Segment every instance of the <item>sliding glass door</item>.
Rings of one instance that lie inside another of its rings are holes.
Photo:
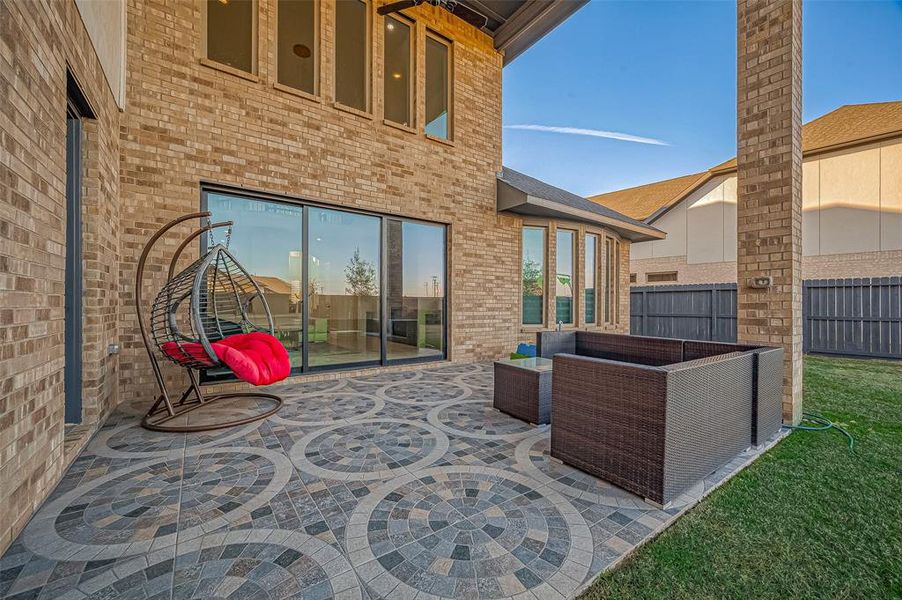
[[[378,363],[381,358],[381,312],[380,308],[381,288],[380,282],[381,266],[381,221],[378,217],[342,211],[311,207],[308,210],[308,235],[309,253],[307,291],[309,309],[308,324],[308,367],[343,366],[356,363]]]
[[[303,332],[302,260],[303,208],[285,203],[253,199],[233,195],[209,192],[206,196],[206,209],[210,211],[214,222],[234,221],[229,249],[253,278],[263,291],[273,317],[276,336],[288,350],[292,367],[302,366]],[[249,314],[255,323],[266,324],[265,316],[259,304],[251,303]],[[215,229],[213,236],[217,242],[225,239],[225,229]]]
[[[446,348],[446,231],[443,225],[302,204],[268,196],[245,195],[216,188],[202,191],[202,205],[212,213],[212,221],[234,221],[230,250],[263,290],[273,316],[277,338],[287,347],[293,369],[304,371],[445,358]],[[207,378],[218,378],[227,374],[210,372]],[[216,238],[224,238],[224,230],[216,230]]]
[[[435,225],[388,218],[387,222],[387,295],[388,311],[387,356],[389,360],[402,360],[443,357],[445,345],[445,227]]]

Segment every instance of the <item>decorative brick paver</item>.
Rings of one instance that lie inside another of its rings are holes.
[[[283,411],[267,420],[243,427],[199,434],[171,434],[143,431],[130,407],[113,415],[69,470],[58,487],[0,561],[0,597],[19,600],[103,598],[506,598],[543,599],[573,597],[597,574],[616,563],[761,453],[748,450],[662,511],[619,488],[549,458],[549,427],[534,427],[491,409],[491,364],[472,363],[419,369],[399,377],[387,375],[275,387],[286,398]]]

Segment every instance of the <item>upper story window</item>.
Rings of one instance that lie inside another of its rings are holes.
[[[556,275],[555,279],[556,291],[555,305],[556,311],[556,323],[571,324],[575,321],[573,308],[574,302],[574,248],[576,235],[574,231],[559,228],[556,232]]]
[[[413,126],[413,79],[414,70],[412,28],[410,24],[392,16],[385,16],[384,24],[384,118],[392,122],[404,125],[409,127]]]
[[[425,58],[425,94],[426,122],[425,131],[428,135],[442,139],[450,140],[452,135],[452,117],[451,106],[452,102],[451,87],[451,47],[449,42],[429,32],[426,39]]]
[[[544,323],[545,257],[545,229],[540,227],[523,227],[522,235],[522,323],[528,325],[540,325]]]
[[[366,112],[369,106],[368,82],[369,78],[369,20],[367,3],[362,0],[340,0],[335,3],[335,100],[340,104]]]
[[[254,0],[206,0],[206,24],[207,28],[206,55],[208,59],[250,73],[255,73],[256,35],[256,4]]]
[[[619,242],[612,238],[606,237],[604,242],[605,246],[605,276],[604,280],[605,292],[604,314],[605,324],[617,324],[619,321],[619,288],[620,254]]]
[[[278,0],[277,78],[279,83],[312,94],[316,94],[316,78],[318,66],[317,27],[318,0]]]

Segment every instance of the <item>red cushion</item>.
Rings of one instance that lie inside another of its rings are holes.
[[[219,359],[232,370],[237,377],[256,386],[271,384],[285,379],[290,373],[291,367],[287,350],[274,336],[261,332],[233,335],[211,344],[214,351]],[[178,360],[186,355],[206,363],[211,363],[200,343],[186,343],[166,342],[162,346],[163,352]]]

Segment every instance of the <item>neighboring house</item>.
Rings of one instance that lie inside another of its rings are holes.
[[[0,290],[0,553],[11,542],[97,425],[119,402],[151,401],[157,392],[136,322],[134,284],[137,259],[150,235],[173,218],[205,208],[216,221],[234,220],[230,249],[272,297],[279,339],[288,346],[296,374],[398,365],[418,360],[485,360],[505,355],[536,331],[562,321],[566,326],[628,331],[628,263],[630,242],[663,238],[655,228],[501,167],[501,91],[503,66],[572,14],[583,2],[481,0],[472,6],[490,13],[482,30],[428,3],[387,17],[376,14],[378,3],[357,0],[101,1],[0,2],[3,56],[0,61]],[[149,303],[163,283],[169,258],[180,238],[173,235],[148,262],[145,297]],[[182,371],[167,369],[168,379],[184,378]]]
[[[802,278],[807,279],[902,276],[902,102],[846,105],[802,126],[803,155]],[[736,163],[734,159],[703,172],[590,197],[591,200],[645,222],[667,233],[666,239],[633,245],[631,255],[631,282],[638,284],[730,283],[736,281],[737,218],[736,213]]]

